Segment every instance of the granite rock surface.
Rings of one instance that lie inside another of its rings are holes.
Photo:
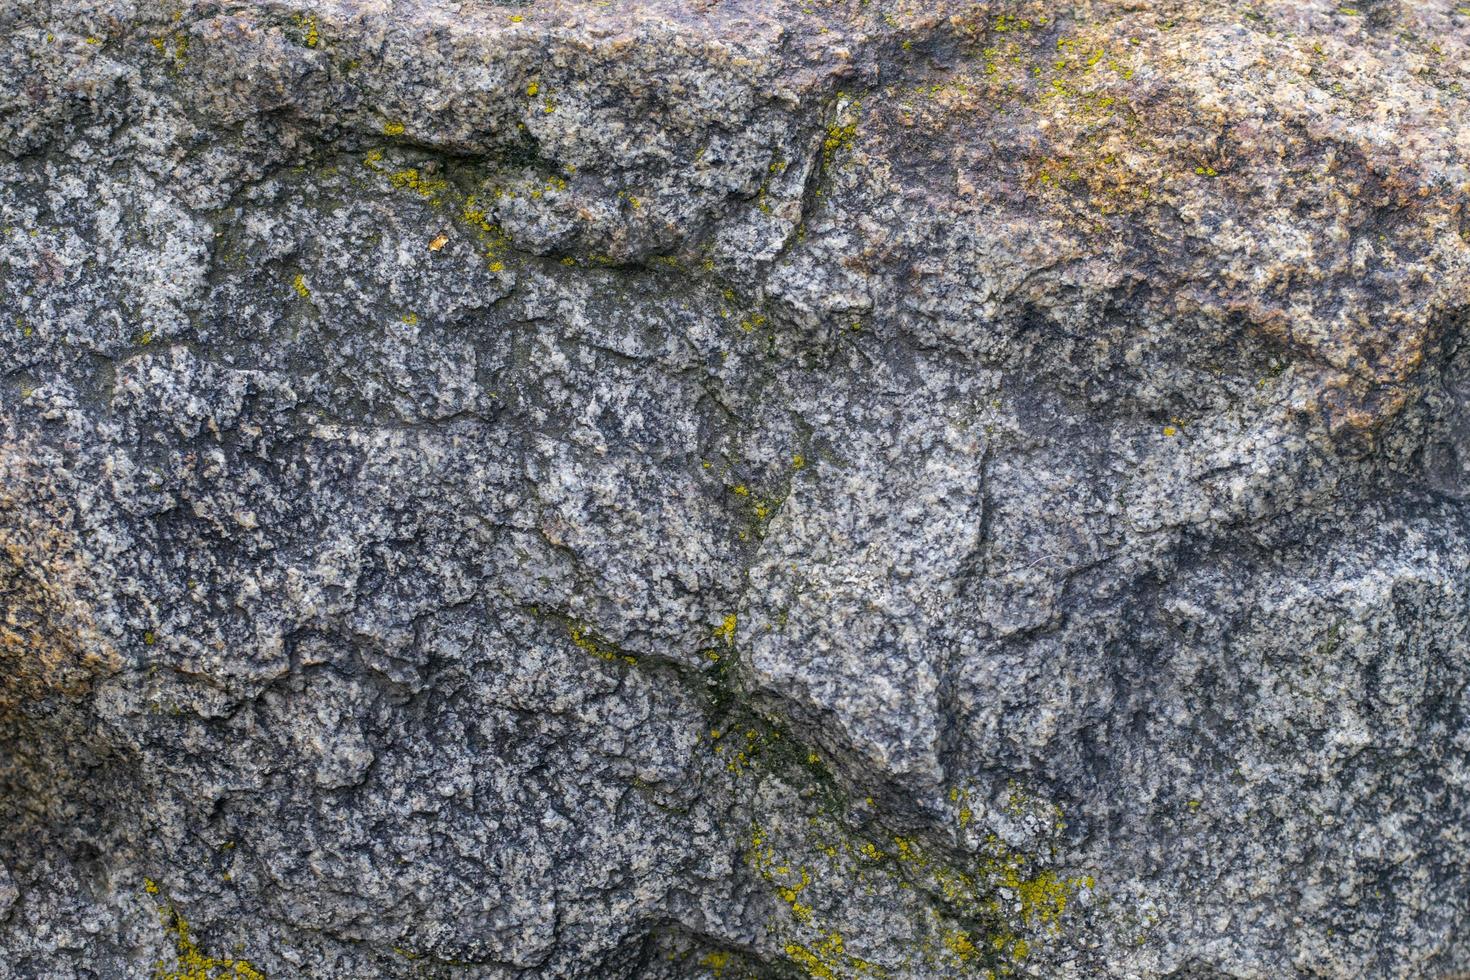
[[[1461,0],[1014,0],[458,0],[0,0],[0,978],[1108,978],[1457,977],[1470,971],[1470,12]]]

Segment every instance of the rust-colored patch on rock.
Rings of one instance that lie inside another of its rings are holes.
[[[18,703],[55,694],[75,697],[84,693],[98,674],[118,668],[117,653],[100,637],[82,598],[84,576],[75,545],[72,510],[43,469],[27,459],[23,450],[10,445],[0,449],[0,711],[12,710]]]
[[[1463,234],[1466,105],[1454,76],[1466,43],[1443,4],[1387,10],[1377,20],[1344,15],[1335,3],[1261,3],[1243,13],[1234,3],[1100,1],[1080,4],[951,5],[947,29],[928,30],[935,57],[912,56],[900,78],[865,96],[861,149],[871,170],[888,167],[902,185],[892,196],[950,224],[968,226],[980,247],[998,256],[983,273],[998,282],[1051,282],[1079,254],[1107,262],[1119,283],[1148,282],[1158,316],[1187,315],[1200,331],[1226,342],[1240,323],[1321,381],[1319,405],[1334,433],[1370,437],[1396,417],[1411,382],[1450,321],[1470,304],[1470,235]],[[1087,285],[1092,305],[1108,303],[1106,276]],[[954,195],[934,192],[945,170],[955,173]],[[958,266],[949,274],[959,286],[981,275]],[[1004,316],[1003,288],[991,316]]]

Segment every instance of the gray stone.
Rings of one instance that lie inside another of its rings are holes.
[[[1454,977],[1470,968],[1470,312],[1470,15],[1457,0],[1016,3],[741,0],[318,0],[47,0],[0,7],[0,977],[857,978]]]
[[[7,868],[0,864],[0,918],[8,917],[16,902],[19,897],[19,893]]]

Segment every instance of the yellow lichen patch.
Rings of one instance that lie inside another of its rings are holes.
[[[927,867],[929,860],[924,854],[917,840],[908,837],[896,836],[893,839],[896,848],[895,855],[896,859],[902,862],[906,862],[916,865],[921,868]]]
[[[292,284],[292,289],[302,298],[308,298],[310,295],[310,291],[307,285],[303,274],[297,274],[294,278]]]
[[[810,977],[822,980],[860,976],[881,976],[887,973],[875,965],[846,953],[844,938],[840,932],[831,929],[815,945],[807,946],[793,942],[783,947],[786,955],[805,970]]]
[[[632,665],[637,665],[637,657],[625,654],[610,644],[598,641],[587,628],[575,623],[570,623],[567,628],[573,643],[580,649],[594,657],[609,662],[622,662]]]
[[[1041,818],[1051,840],[1023,850],[1009,846],[994,834],[986,835],[969,858],[957,858],[948,847],[931,846],[921,835],[889,833],[887,851],[870,840],[852,839],[847,821],[818,814],[810,817],[806,842],[795,841],[787,830],[780,838],[757,826],[746,858],[793,915],[771,925],[791,960],[809,976],[883,976],[886,970],[852,955],[820,910],[828,904],[850,902],[853,895],[872,894],[880,888],[905,906],[913,927],[914,947],[904,965],[905,975],[1014,977],[1026,971],[1021,963],[1034,956],[1037,944],[1059,929],[1075,891],[1094,887],[1091,876],[1068,878],[1045,864],[1065,824],[1058,807],[1030,796],[1014,784],[1006,807],[1019,817]],[[970,788],[956,787],[949,792],[949,802],[971,822]],[[797,855],[811,855],[804,865]]]
[[[744,734],[743,748],[739,743],[731,743],[728,755],[725,754],[725,745],[716,746],[715,753],[726,758],[726,769],[730,774],[738,776],[751,768],[765,747],[765,741],[779,741],[780,732],[771,731],[763,734],[754,729],[748,729]],[[719,737],[718,733],[712,733],[712,740]]]
[[[489,212],[480,206],[477,195],[470,195],[465,200],[460,213],[460,221],[472,229],[493,273],[503,271],[505,265],[499,259],[500,255],[510,243],[510,239],[504,232],[500,225],[491,220]],[[494,196],[499,197],[502,192],[497,188],[494,192]]]
[[[316,48],[320,43],[321,38],[318,18],[312,14],[298,14],[295,19],[300,31],[300,42],[309,48]]]
[[[407,168],[389,174],[388,179],[393,188],[410,190],[427,199],[434,200],[448,187],[444,180],[426,177],[416,168]]]
[[[1027,880],[1015,881],[1013,886],[1019,897],[1022,917],[1026,925],[1039,924],[1054,925],[1066,909],[1069,897],[1081,883],[1065,882],[1059,879],[1053,871],[1047,870]]]
[[[971,940],[969,933],[963,930],[954,930],[944,935],[944,943],[947,949],[962,962],[968,962],[972,960],[978,955],[978,951]]]
[[[734,612],[726,616],[718,627],[713,631],[713,635],[723,640],[727,646],[733,646],[738,624],[738,617]]]
[[[402,136],[405,132],[406,128],[404,123],[396,121],[386,121],[382,127],[382,132],[386,135],[392,137]]]
[[[803,968],[809,976],[821,980],[835,980],[837,974],[815,953],[806,947],[796,943],[788,943],[784,949],[785,954]]]
[[[810,885],[811,881],[808,872],[804,869],[800,869],[800,882],[792,885],[778,888],[778,895],[791,907],[794,917],[800,922],[805,923],[811,920],[813,910],[810,906],[802,904],[799,900],[800,893]]]
[[[856,139],[857,123],[853,121],[844,125],[833,124],[828,127],[822,150],[824,164],[830,166],[834,160],[838,152],[852,147]]]
[[[1000,14],[995,17],[992,26],[997,33],[1005,33],[1013,31],[1029,31],[1035,26],[1044,26],[1046,22],[1045,17],[1038,17],[1035,24],[1029,19],[1009,14]]]
[[[813,906],[801,902],[801,895],[812,883],[811,873],[804,867],[793,868],[777,860],[773,849],[767,844],[766,833],[759,825],[752,827],[751,843],[747,853],[747,861],[762,879],[775,886],[776,894],[790,908],[794,921],[803,926],[812,923],[814,912]],[[812,949],[793,943],[805,955],[792,955],[793,959],[802,964],[814,976],[831,976],[837,974],[813,972],[812,964],[819,964],[823,969],[832,970],[834,958],[843,952],[843,942],[839,933],[829,932],[826,940]]]
[[[770,834],[759,825],[752,825],[750,844],[746,853],[747,863],[762,879],[773,887],[775,894],[791,911],[790,930],[774,927],[788,939],[784,947],[787,956],[811,977],[832,977],[885,976],[887,971],[848,953],[842,933],[819,920],[814,904],[802,901],[806,892],[816,885],[816,870],[781,860],[770,841]],[[838,859],[841,852],[831,843],[817,847],[830,861]]]
[[[722,976],[725,969],[729,966],[731,959],[731,953],[720,951],[715,951],[707,954],[700,959],[700,964],[708,969],[717,977]]]
[[[266,974],[244,959],[216,957],[205,954],[191,935],[190,926],[178,910],[169,902],[157,908],[165,929],[172,935],[175,959],[173,965],[161,960],[154,965],[153,980],[266,980]],[[151,879],[145,879],[144,888],[149,895],[160,895],[160,887]]]

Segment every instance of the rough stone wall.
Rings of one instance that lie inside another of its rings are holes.
[[[0,978],[451,978],[1458,977],[1470,968],[1470,12],[1461,0],[1079,0],[1075,3],[847,0],[0,0]]]

